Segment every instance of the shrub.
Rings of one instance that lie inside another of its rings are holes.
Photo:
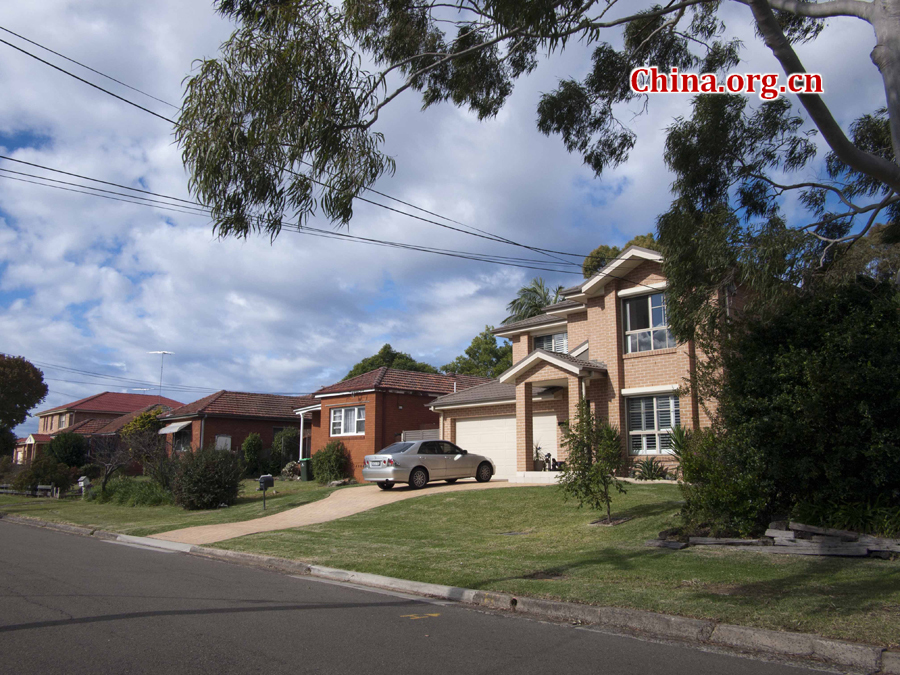
[[[246,475],[253,476],[258,471],[263,452],[263,445],[261,437],[258,433],[250,433],[242,444],[241,449],[242,454],[246,467]]]
[[[312,455],[311,460],[313,474],[320,485],[345,478],[349,474],[350,461],[348,453],[343,443],[336,440],[330,442],[322,449]]]
[[[891,538],[900,536],[900,508],[888,505],[888,500],[883,497],[870,502],[850,501],[819,504],[803,503],[796,506],[792,513],[792,520],[816,526],[853,531]]]
[[[8,456],[3,456],[0,460],[0,479],[11,472],[13,467],[12,458]]]
[[[664,480],[668,479],[669,475],[668,470],[659,462],[654,457],[650,457],[635,463],[634,468],[634,475],[636,479],[644,481]]]
[[[136,480],[129,478],[121,477],[109,481],[105,491],[91,491],[91,499],[101,503],[111,503],[119,505],[132,507],[139,506],[155,506],[172,504],[174,500],[173,495],[165,490],[153,481],[143,480]]]
[[[88,452],[89,444],[85,437],[77,434],[64,432],[54,437],[49,444],[46,451],[47,454],[55,459],[58,463],[62,463],[68,466],[79,466],[83,465]]]
[[[291,480],[295,478],[300,475],[300,466],[299,462],[293,461],[287,463],[284,467],[281,472],[281,477],[286,480]]]
[[[87,476],[92,481],[99,479],[103,474],[103,467],[93,464],[86,464],[78,468],[78,477]]]
[[[13,485],[16,490],[28,491],[33,490],[39,485],[53,485],[63,490],[67,490],[71,484],[69,473],[69,467],[48,455],[42,455],[37,458],[24,470],[16,476]]]
[[[217,450],[213,445],[193,452],[186,452],[178,460],[174,479],[173,492],[176,502],[184,508],[189,510],[218,508],[222,504],[230,506],[235,502],[242,488],[241,481],[244,475],[244,465],[240,457],[227,450]]]
[[[567,451],[567,457],[558,481],[565,497],[577,500],[579,505],[598,510],[606,510],[607,522],[611,522],[612,489],[622,493],[626,491],[622,483],[614,476],[621,464],[622,450],[621,438],[618,429],[593,414],[587,401],[583,400],[579,404],[574,421],[565,423],[563,430],[563,444]]]

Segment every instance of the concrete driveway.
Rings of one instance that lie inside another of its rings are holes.
[[[503,481],[491,481],[487,483],[466,481],[451,485],[441,483],[430,485],[418,491],[405,486],[398,486],[389,491],[384,491],[373,485],[337,490],[324,499],[270,516],[240,522],[192,527],[151,535],[153,538],[195,545],[204,545],[256,533],[288,529],[332,521],[395,502],[437,494],[508,487],[510,483]]]

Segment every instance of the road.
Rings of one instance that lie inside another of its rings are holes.
[[[321,674],[408,673],[575,674],[798,675],[812,670],[605,633],[594,629],[547,623],[444,603],[367,590],[215,561],[175,552],[165,552],[8,523],[0,522],[0,674],[210,673]]]

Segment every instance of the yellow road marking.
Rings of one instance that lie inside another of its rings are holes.
[[[412,620],[424,619],[431,617],[437,617],[441,615],[438,613],[434,613],[432,614],[417,614],[401,615],[401,618],[408,618]]]

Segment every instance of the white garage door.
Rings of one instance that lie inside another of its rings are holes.
[[[456,445],[470,452],[488,457],[494,462],[496,471],[495,478],[508,479],[515,476],[516,468],[516,425],[514,416],[493,417],[459,419],[456,423]]]
[[[514,415],[491,417],[460,419],[456,421],[456,444],[470,452],[486,456],[492,459],[496,468],[495,478],[506,479],[514,477],[517,469],[516,452],[516,428]],[[541,454],[549,453],[558,460],[557,441],[557,421],[555,413],[534,414],[533,423],[533,438],[541,447]]]

